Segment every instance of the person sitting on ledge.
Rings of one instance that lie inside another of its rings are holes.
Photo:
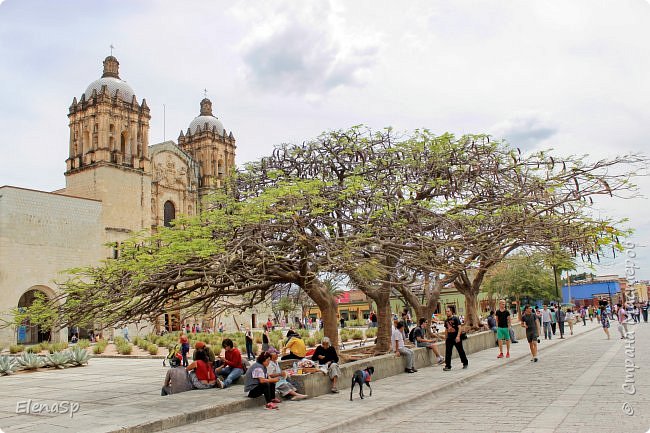
[[[286,345],[283,350],[284,352],[289,351],[289,353],[285,355],[281,358],[282,360],[293,359],[301,359],[305,357],[306,353],[306,347],[304,342],[299,334],[294,334],[290,339]]]
[[[161,392],[161,396],[164,396],[188,391],[193,389],[193,387],[188,376],[186,369],[181,366],[182,360],[182,355],[178,353],[169,361],[171,368],[167,371],[164,383]]]
[[[197,351],[202,350],[204,351],[208,359],[208,363],[213,366],[215,362],[216,357],[214,351],[202,341],[197,341],[195,344],[195,350],[192,357],[193,361],[196,361],[196,355]]]
[[[196,351],[196,360],[189,364],[186,369],[189,373],[189,377],[192,384],[195,389],[205,389],[212,388],[219,382],[212,367],[209,363],[207,355],[204,350],[201,349]]]
[[[435,340],[425,339],[428,322],[426,318],[419,318],[419,326],[414,329],[414,334],[418,348],[423,347],[429,349],[431,349],[436,357],[437,363],[439,365],[444,363],[444,358],[440,354],[437,348],[436,342]]]
[[[269,378],[278,378],[279,380],[275,386],[277,392],[283,397],[291,396],[291,400],[299,400],[307,398],[307,395],[301,394],[297,392],[297,388],[288,381],[286,379],[286,371],[283,372],[277,361],[279,352],[273,347],[269,347],[267,353],[271,355],[271,360],[267,368],[267,374]]]
[[[266,408],[271,409],[278,409],[276,403],[280,403],[279,399],[275,397],[275,384],[279,381],[279,377],[269,378],[267,372],[267,368],[271,360],[271,355],[267,352],[262,352],[257,358],[256,362],[248,369],[245,375],[245,379],[244,390],[249,398],[256,398],[263,394],[266,402]]]
[[[215,371],[218,376],[223,376],[227,378],[223,382],[217,381],[217,387],[222,388],[226,388],[234,382],[243,374],[244,370],[243,371],[242,357],[239,349],[235,348],[231,339],[227,338],[222,341],[222,346],[225,350],[225,358],[222,366],[218,367]]]
[[[337,382],[340,375],[341,371],[338,365],[339,359],[335,348],[331,346],[331,342],[328,337],[324,337],[320,345],[316,348],[312,358],[313,361],[323,366],[327,366],[327,373],[332,383],[331,390],[332,393],[338,393]]]

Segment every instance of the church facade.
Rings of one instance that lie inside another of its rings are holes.
[[[222,122],[213,114],[211,101],[207,98],[200,101],[200,113],[179,136],[178,143],[171,141],[149,145],[150,110],[144,98],[139,102],[131,86],[120,78],[118,60],[110,55],[103,61],[103,76],[89,84],[79,99],[74,98],[69,108],[69,155],[66,161],[66,188],[52,192],[36,191],[10,186],[0,186],[0,320],[10,320],[9,310],[29,306],[38,292],[51,298],[57,294],[56,281],[62,279],[61,271],[75,267],[99,264],[103,260],[118,257],[120,243],[137,232],[150,231],[170,223],[178,214],[192,215],[200,211],[202,199],[221,184],[234,167],[236,142],[232,132],[226,132]],[[49,334],[28,323],[16,328],[0,328],[0,343],[35,343],[49,338]],[[180,311],[165,312],[156,326],[174,330],[181,326]],[[53,339],[67,339],[68,330],[58,330]],[[251,325],[251,317],[241,317],[234,320]]]

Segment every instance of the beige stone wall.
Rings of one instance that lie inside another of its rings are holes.
[[[97,263],[105,257],[102,246],[101,227],[102,206],[100,202],[44,192],[10,187],[0,187],[0,310],[3,319],[8,317],[3,313],[17,307],[20,297],[31,288],[37,288],[51,295],[55,293],[56,287],[54,281],[62,279],[61,271],[69,268]],[[0,346],[15,342],[14,329],[0,329]],[[61,336],[64,340],[68,337],[65,329]]]
[[[143,230],[151,230],[151,176],[140,170],[110,165],[96,165],[91,168],[75,172],[66,176],[66,194],[101,200],[102,204],[102,221],[99,230],[103,232],[103,238],[101,243],[121,242],[136,232]],[[105,246],[105,255],[110,257],[110,249]]]
[[[198,205],[198,197],[197,190],[198,186],[194,168],[190,159],[185,155],[171,142],[165,142],[152,147],[151,151],[152,173],[153,180],[151,209],[152,213],[152,225],[157,226],[162,226],[164,222],[164,205],[167,200],[173,203],[177,217],[179,214],[192,215],[196,213]]]

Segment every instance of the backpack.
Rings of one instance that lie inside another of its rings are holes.
[[[420,327],[413,327],[415,328],[411,329],[408,335],[409,342],[416,343],[416,341],[415,330],[419,328]]]

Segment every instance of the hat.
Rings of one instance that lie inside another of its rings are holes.
[[[269,347],[267,351],[266,352],[271,355],[275,354],[279,354],[279,351],[273,347]]]
[[[205,343],[202,341],[197,341],[195,344],[195,349],[197,350],[202,349],[206,347]]]

